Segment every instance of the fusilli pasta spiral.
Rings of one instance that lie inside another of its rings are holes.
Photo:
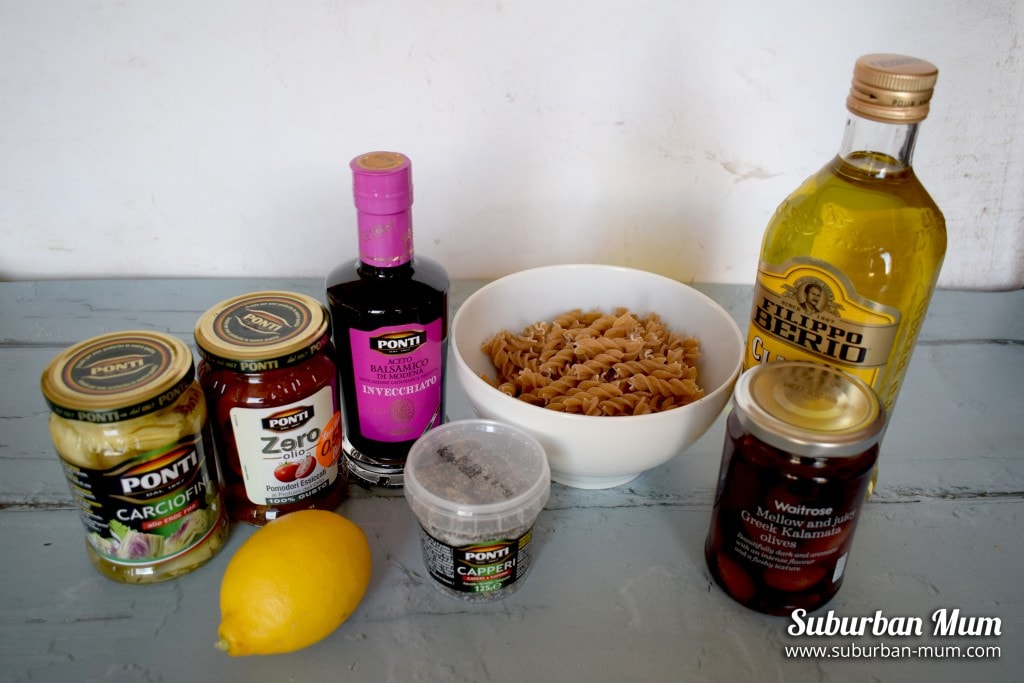
[[[512,397],[553,410],[590,415],[636,415],[667,410],[693,402],[705,394],[698,384],[695,362],[700,354],[698,339],[669,330],[656,312],[640,317],[623,307],[610,314],[595,310],[584,313],[581,308],[565,312],[550,322],[535,322],[517,335],[505,330],[485,341],[481,347],[494,366],[497,377],[482,376],[488,383]]]

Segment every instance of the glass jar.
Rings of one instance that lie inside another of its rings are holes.
[[[223,509],[204,396],[196,380],[191,349],[177,338],[155,332],[129,331],[103,335],[78,343],[58,355],[47,367],[41,379],[42,391],[52,411],[49,423],[51,436],[87,533],[86,553],[93,564],[107,578],[130,583],[152,583],[166,580],[195,569],[213,557],[226,542],[229,524]]]
[[[885,422],[885,412],[876,394],[865,382],[830,366],[809,362],[781,361],[752,368],[740,376],[735,388],[708,537],[704,548],[708,567],[716,582],[736,601],[752,609],[771,614],[787,614],[800,607],[809,611],[827,603],[841,587],[856,525],[867,496]]]
[[[301,293],[266,291],[237,296],[215,305],[200,318],[195,327],[195,339],[203,359],[199,367],[199,380],[210,406],[215,443],[225,482],[225,500],[233,520],[259,525],[293,511],[313,508],[335,510],[346,495],[348,470],[341,456],[341,425],[337,374],[328,313],[317,301]]]

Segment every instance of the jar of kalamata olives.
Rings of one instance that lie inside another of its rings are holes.
[[[215,442],[225,482],[225,500],[233,520],[260,525],[289,512],[312,508],[334,510],[343,500],[347,486],[347,469],[341,458],[341,423],[337,374],[328,313],[318,301],[301,293],[266,291],[238,296],[215,305],[196,322],[195,339],[203,359],[199,368],[199,379],[209,404]]]
[[[810,611],[828,602],[840,589],[858,518],[869,491],[886,415],[875,393],[861,380],[829,366],[807,362],[781,361],[754,367],[739,377],[734,391],[733,410],[727,419],[727,432],[705,554],[709,570],[718,584],[736,601],[752,609],[769,614],[788,614],[799,607]]]
[[[125,331],[98,336],[67,348],[48,365],[41,378],[42,391],[52,411],[48,427],[87,533],[86,553],[95,567],[108,578],[129,583],[152,583],[166,580],[195,569],[216,555],[228,536],[228,519],[221,505],[220,488],[203,394],[196,380],[192,352],[184,342],[164,334],[145,331]]]

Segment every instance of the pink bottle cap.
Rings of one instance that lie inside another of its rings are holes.
[[[353,191],[355,203],[358,211],[376,215],[387,215],[396,214],[408,210],[413,202],[413,195],[411,173],[411,161],[405,155],[394,152],[377,151],[360,155],[351,161],[350,166],[353,173]]]

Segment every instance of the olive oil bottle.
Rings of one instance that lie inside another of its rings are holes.
[[[810,360],[836,366],[868,382],[891,415],[947,249],[944,217],[913,171],[912,158],[919,124],[927,116],[938,69],[927,61],[901,55],[875,54],[858,58],[847,103],[849,114],[839,154],[808,179],[779,206],[764,232],[744,363],[746,368],[777,360]]]

